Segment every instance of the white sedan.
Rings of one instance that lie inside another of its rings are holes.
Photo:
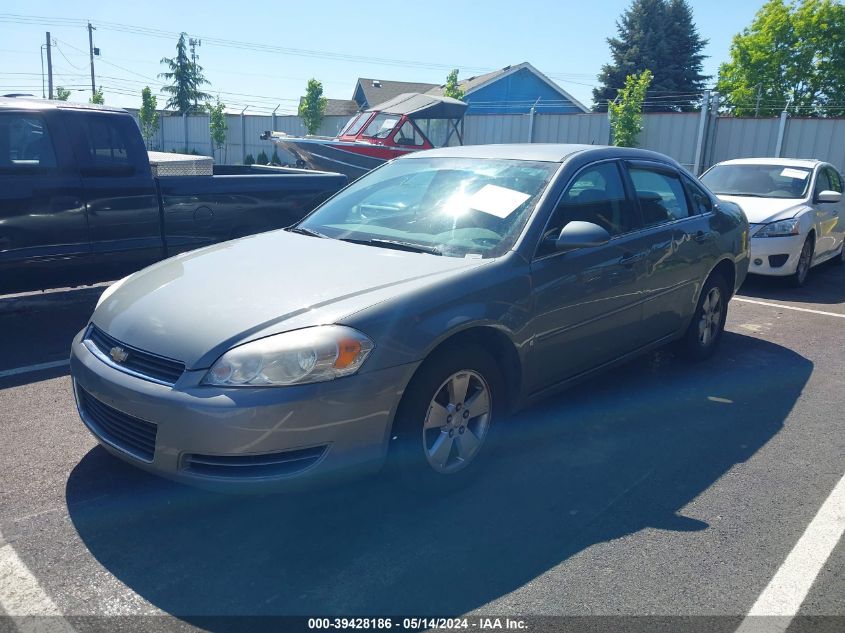
[[[804,284],[811,267],[834,258],[840,263],[845,263],[845,205],[842,198],[843,180],[838,170],[830,164],[815,160],[767,158],[729,160],[716,164],[700,177],[702,182],[721,199],[739,204],[745,212],[750,223],[750,273],[788,277],[797,287]]]

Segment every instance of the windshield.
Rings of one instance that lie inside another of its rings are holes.
[[[372,113],[368,112],[365,112],[353,117],[347,124],[343,131],[338,136],[351,135],[357,135],[360,130],[369,119]]]
[[[718,195],[729,195],[771,198],[803,198],[806,194],[810,178],[811,170],[806,168],[788,167],[781,165],[745,164],[728,164],[715,166],[701,177],[701,181],[712,191]]]
[[[363,136],[382,139],[387,138],[393,129],[395,128],[401,117],[397,115],[385,114],[379,114],[370,122],[363,133]]]
[[[467,158],[415,158],[391,162],[358,180],[303,220],[298,226],[334,238],[360,241],[387,240],[437,250],[440,254],[457,257],[496,257],[511,248],[540,196],[558,167],[557,163],[510,160],[486,160]]]

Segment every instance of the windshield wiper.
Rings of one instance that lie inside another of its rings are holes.
[[[394,240],[375,238],[367,239],[345,238],[338,238],[342,241],[353,243],[413,252],[430,254],[439,256],[443,254],[439,249],[433,246],[429,246]]]
[[[314,230],[303,227],[298,227],[289,227],[285,229],[286,231],[309,236],[321,238],[326,238],[327,236]]]

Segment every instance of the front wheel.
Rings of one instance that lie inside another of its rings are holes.
[[[494,423],[498,422],[503,410],[503,379],[495,359],[480,346],[459,344],[452,348],[440,350],[426,361],[407,389],[397,413],[389,454],[390,465],[403,479],[428,488],[438,488],[466,478],[476,470],[490,451],[490,439]]]
[[[687,356],[693,360],[704,360],[713,354],[722,336],[727,316],[727,303],[730,297],[727,283],[722,276],[717,273],[712,273],[703,287],[693,318],[683,339],[683,347]]]
[[[805,285],[812,263],[814,248],[814,240],[811,233],[806,239],[802,247],[795,273],[790,278],[791,284],[795,287],[801,287]]]
[[[840,252],[838,256],[834,258],[835,264],[840,265],[845,265],[845,239],[840,248]]]

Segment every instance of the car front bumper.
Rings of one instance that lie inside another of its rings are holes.
[[[795,273],[800,255],[806,236],[802,235],[784,237],[758,238],[752,237],[750,241],[750,258],[749,273],[764,275],[781,276],[787,276]],[[756,228],[751,228],[753,233]]]
[[[404,365],[320,383],[287,387],[222,388],[199,385],[207,370],[186,371],[173,386],[158,384],[120,371],[100,360],[83,344],[84,330],[73,341],[70,361],[74,392],[81,419],[104,448],[116,456],[150,472],[196,486],[235,492],[247,492],[294,488],[345,472],[376,470],[385,458],[392,421],[402,393],[418,364]]]

